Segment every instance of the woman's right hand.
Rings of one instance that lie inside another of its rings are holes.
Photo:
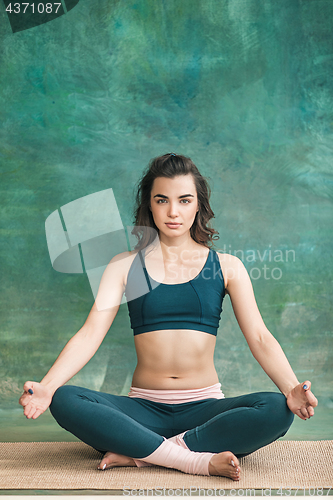
[[[20,398],[19,402],[24,408],[24,414],[29,420],[30,418],[35,419],[39,417],[49,406],[52,400],[53,394],[51,390],[45,386],[39,383],[35,382],[27,381],[24,385],[24,392]],[[34,394],[29,393],[30,389]]]

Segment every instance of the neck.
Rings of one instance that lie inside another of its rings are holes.
[[[160,245],[162,253],[167,259],[171,254],[173,255],[181,256],[182,252],[186,250],[187,252],[190,251],[198,250],[199,247],[203,246],[197,243],[191,238],[190,233],[187,234],[182,236],[178,238],[169,238],[162,234],[160,234]]]

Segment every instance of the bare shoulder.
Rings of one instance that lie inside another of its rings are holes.
[[[126,286],[127,276],[130,268],[132,264],[134,259],[138,252],[136,251],[126,251],[128,252],[123,252],[116,255],[112,258],[108,265],[108,268],[113,269],[113,272],[116,272],[118,276],[122,277],[122,283]]]
[[[107,265],[100,282],[97,296],[95,301],[97,310],[99,311],[110,310],[115,307],[119,307],[121,303],[127,280],[127,275],[131,265],[137,252],[123,252],[114,256]]]
[[[222,253],[216,252],[218,256],[222,271],[225,283],[226,293],[228,293],[228,287],[235,278],[242,276],[242,274],[247,273],[244,265],[241,260],[237,257],[233,255],[226,253]]]
[[[124,267],[131,264],[138,252],[136,251],[126,251],[128,252],[123,252],[116,255],[111,259],[110,264],[112,263],[116,263],[121,266]]]

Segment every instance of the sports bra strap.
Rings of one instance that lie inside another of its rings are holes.
[[[139,253],[139,257],[142,265],[146,280],[149,290],[150,291],[152,291],[152,289],[149,277],[147,270],[145,266],[145,263],[142,255],[141,250],[137,253]]]

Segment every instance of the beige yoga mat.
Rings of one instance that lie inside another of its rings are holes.
[[[69,490],[73,489],[110,490],[122,490],[121,494],[130,494],[129,490],[144,490],[142,494],[149,494],[146,489],[181,489],[183,494],[187,494],[204,489],[220,490],[241,489],[283,489],[283,494],[288,494],[289,489],[304,489],[305,494],[320,494],[320,489],[333,487],[333,441],[278,441],[240,460],[242,471],[242,479],[238,482],[221,477],[189,475],[175,470],[158,467],[137,468],[133,467],[120,467],[104,471],[96,470],[102,455],[83,443],[76,442],[0,443],[0,489],[54,489]]]

